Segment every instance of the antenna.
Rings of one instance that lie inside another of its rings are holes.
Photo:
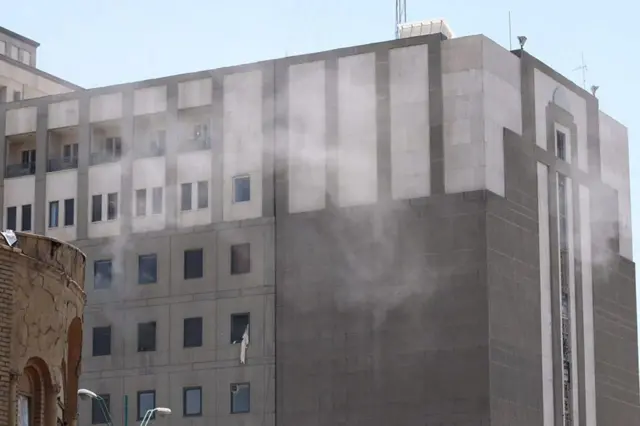
[[[512,48],[512,35],[511,16],[511,11],[509,11],[508,14],[509,32],[509,49],[511,52]]]
[[[396,38],[400,37],[399,29],[399,25],[405,23],[407,19],[406,16],[406,0],[395,0],[395,31]]]
[[[582,74],[582,83],[583,89],[587,90],[586,89],[586,75],[588,68],[585,61],[584,57],[584,53],[582,53],[581,56],[581,66],[580,66],[572,70],[575,71],[581,70]]]

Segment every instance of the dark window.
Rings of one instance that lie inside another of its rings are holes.
[[[64,161],[68,162],[72,162],[78,159],[78,146],[77,142],[72,144],[67,144],[63,146],[63,157]]]
[[[59,202],[57,201],[51,201],[49,204],[49,228],[53,228],[58,227],[59,217]]]
[[[184,279],[188,279],[203,278],[203,249],[191,249],[189,250],[185,250],[184,255]]]
[[[100,399],[91,399],[91,411],[92,423],[93,425],[104,424],[108,424],[108,418],[104,410],[110,411],[110,394],[101,394],[103,395],[98,395]],[[104,401],[104,407],[103,403]]]
[[[138,260],[138,284],[149,284],[157,282],[157,254],[148,254],[146,255],[139,255]]]
[[[22,206],[21,215],[21,219],[22,221],[21,226],[21,230],[24,231],[31,231],[31,204],[27,204]]]
[[[163,188],[161,187],[157,187],[152,189],[152,214],[161,214],[163,209],[162,207],[163,201]]]
[[[150,352],[156,350],[156,323],[154,320],[153,322],[139,323],[138,326],[138,352]]]
[[[102,220],[102,194],[92,195],[92,222],[98,222]]]
[[[141,216],[145,216],[146,214],[146,189],[140,189],[136,190],[136,216],[140,217]]]
[[[244,244],[232,245],[231,248],[231,266],[231,274],[242,274],[249,273],[251,269],[250,246],[249,242]]]
[[[240,383],[238,384],[232,384],[230,388],[231,398],[230,397],[231,405],[230,410],[232,414],[241,413],[246,413],[250,412],[250,385],[247,383]]]
[[[13,230],[17,230],[17,207],[13,206],[15,207],[8,207],[7,210],[7,221],[6,223],[7,229]]]
[[[137,397],[137,413],[138,421],[142,420],[147,412],[147,411],[155,409],[155,391],[149,390],[147,391],[142,391],[138,392]],[[151,418],[151,419],[155,419],[155,412]]]
[[[22,95],[20,91],[15,91],[14,89],[13,96],[13,101],[20,101],[22,97]]]
[[[208,207],[208,181],[199,181],[197,184],[197,203],[198,209],[203,209]]]
[[[107,208],[108,206],[107,215],[107,220],[114,220],[117,218],[118,212],[118,194],[116,193],[109,193],[107,197],[108,197],[108,203]]]
[[[192,183],[182,183],[181,186],[181,211],[188,211],[192,209]]]
[[[195,317],[191,318],[185,318],[183,324],[183,347],[188,348],[197,347],[201,347],[203,339],[202,340],[203,330],[203,322],[201,317]]]
[[[230,342],[233,344],[237,344],[242,342],[243,337],[245,333],[249,331],[248,329],[250,321],[250,317],[249,313],[243,313],[239,314],[232,314],[231,317]]]
[[[104,326],[100,327],[93,327],[92,353],[93,356],[104,356],[111,355],[111,326]]]
[[[66,226],[70,226],[74,225],[75,215],[75,200],[73,199],[67,199],[65,200],[64,201],[64,225]]]
[[[114,157],[120,157],[122,152],[122,143],[120,137],[110,137],[106,138],[105,145],[105,151],[109,154]]]
[[[243,202],[250,201],[250,176],[241,176],[239,177],[234,177],[233,182],[234,202]]]
[[[566,160],[566,134],[558,130],[556,133],[557,157],[563,160]]]
[[[105,289],[111,287],[112,279],[112,260],[99,260],[94,262],[94,289]]]
[[[183,389],[183,414],[185,417],[194,416],[198,416],[202,415],[202,387],[187,387]]]
[[[25,165],[32,165],[35,163],[36,159],[36,150],[24,150],[21,152],[21,156],[22,164]]]

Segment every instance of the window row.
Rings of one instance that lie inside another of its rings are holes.
[[[229,385],[230,401],[230,414],[250,413],[250,396],[251,392],[249,383],[233,383]],[[202,416],[203,412],[203,396],[202,387],[198,386],[191,387],[183,387],[182,392],[183,397],[182,412],[184,417],[193,417]],[[137,393],[136,410],[138,421],[142,420],[147,412],[156,408],[156,390],[144,390]],[[93,399],[91,409],[91,420],[93,425],[103,424],[107,423],[106,415],[101,404],[103,401],[107,411],[110,412],[111,398],[109,394],[101,394],[99,399]]]
[[[75,222],[75,199],[71,198],[60,201],[57,200],[49,202],[48,223],[48,228],[56,228],[61,226],[60,216],[62,216],[62,226],[73,226]],[[21,231],[32,231],[32,204],[20,205],[20,217],[21,221],[20,228]],[[11,206],[6,208],[6,229],[18,230],[17,217],[18,219],[18,207]]]
[[[251,273],[251,247],[250,243],[243,243],[230,246],[230,259],[229,268],[231,275],[237,275]],[[185,250],[183,254],[183,276],[184,280],[204,278],[204,251],[202,248]],[[156,253],[138,255],[138,284],[153,284],[158,282],[158,258]],[[113,261],[109,259],[94,260],[94,289],[106,289],[111,287],[114,278],[113,273]]]
[[[0,54],[11,57],[11,59],[22,62],[27,65],[31,65],[31,54],[28,50],[21,49],[17,46],[12,44],[8,45],[5,41],[0,41]]]
[[[203,346],[203,336],[204,326],[202,317],[191,317],[183,319],[183,348],[195,348]],[[137,352],[152,352],[156,351],[157,345],[157,323],[153,321],[137,323]],[[112,354],[112,326],[100,326],[92,328],[92,356],[96,357],[103,356],[108,356]],[[238,344],[242,343],[244,339],[249,339],[250,327],[250,313],[235,313],[230,316],[229,344]]]

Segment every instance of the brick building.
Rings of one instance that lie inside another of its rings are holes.
[[[85,256],[76,248],[48,237],[19,233],[15,244],[10,245],[4,237],[0,238],[0,425],[40,426],[75,425],[77,409],[77,397],[82,341],[82,320],[85,301],[84,282]]]

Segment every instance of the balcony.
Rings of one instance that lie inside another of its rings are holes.
[[[134,123],[134,141],[133,146],[134,156],[138,158],[159,157],[165,155],[167,136],[167,122],[166,113],[147,115],[136,117]]]
[[[11,178],[32,175],[34,175],[36,167],[35,161],[30,162],[13,164],[8,164],[6,167],[6,178]]]
[[[179,148],[179,152],[188,152],[211,149],[211,139],[208,135],[204,136],[195,138],[182,141]]]
[[[36,173],[36,137],[35,133],[17,135],[6,137],[6,152],[7,154],[5,168],[5,178],[11,178],[32,175]]]
[[[47,172],[52,172],[65,170],[76,169],[78,166],[78,157],[71,157],[69,158],[63,158],[49,159],[47,163]]]
[[[97,152],[90,153],[90,165],[96,165],[117,162],[121,160],[122,154],[121,152],[105,151],[101,151]]]
[[[91,132],[91,144],[90,165],[96,165],[117,162],[121,159],[123,153],[120,120],[113,120],[92,125]]]
[[[187,110],[179,112],[178,122],[179,138],[178,152],[187,152],[211,149],[212,143],[210,117],[206,110],[201,110],[196,109],[192,110]]]
[[[47,172],[52,172],[64,170],[75,169],[78,167],[78,132],[77,127],[70,127],[61,129],[49,130],[48,134],[47,155],[48,153],[47,168]]]

